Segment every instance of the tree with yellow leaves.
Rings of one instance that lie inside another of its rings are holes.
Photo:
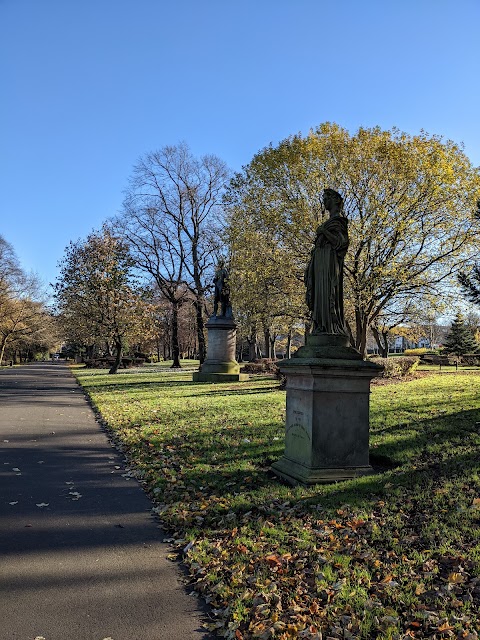
[[[397,130],[384,131],[379,128],[360,128],[354,135],[335,124],[325,123],[305,136],[295,135],[256,154],[250,163],[232,181],[226,198],[234,263],[232,278],[242,269],[245,282],[265,281],[268,272],[273,272],[286,301],[294,305],[299,317],[305,315],[303,275],[318,224],[323,221],[325,215],[320,198],[324,187],[334,188],[343,195],[345,212],[349,220],[350,247],[345,260],[345,286],[346,306],[352,310],[349,328],[353,344],[365,354],[367,332],[384,311],[412,296],[437,295],[471,257],[480,222],[474,215],[480,192],[480,175],[458,144],[424,132],[413,136]],[[251,296],[261,297],[261,287],[252,287]]]

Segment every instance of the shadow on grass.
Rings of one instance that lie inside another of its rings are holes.
[[[372,441],[384,437],[386,441],[375,443],[373,450],[375,454],[389,460],[395,465],[401,464],[415,460],[422,462],[426,457],[441,458],[455,454],[455,449],[461,448],[466,445],[471,447],[475,445],[474,439],[480,442],[477,423],[480,419],[480,409],[472,409],[440,417],[420,420],[410,423],[384,429],[381,434],[374,434]]]
[[[400,429],[393,429],[391,442],[383,442],[371,448],[371,462],[377,472],[371,475],[330,485],[317,485],[313,487],[291,487],[281,482],[270,469],[270,465],[283,454],[283,442],[228,443],[216,437],[191,436],[185,443],[185,459],[179,454],[176,464],[185,484],[201,487],[204,495],[236,496],[224,510],[233,512],[239,518],[248,511],[264,511],[274,499],[288,500],[291,505],[300,504],[329,510],[347,504],[354,508],[364,508],[379,499],[400,506],[407,493],[417,493],[424,496],[425,505],[431,504],[435,489],[447,483],[458,481],[468,486],[479,471],[479,445],[478,428],[475,423],[479,416],[479,410],[469,410],[443,417],[420,420],[415,426],[415,433],[403,438]],[[178,437],[162,442],[162,447],[178,447]],[[221,509],[214,504],[204,515],[217,515]],[[279,425],[272,423],[265,428],[268,433]],[[182,497],[175,492],[168,497],[182,501]],[[194,452],[194,462],[190,457]]]
[[[192,386],[192,381],[152,380],[135,382],[134,381],[114,379],[110,382],[104,381],[93,384],[89,384],[88,379],[83,378],[79,380],[83,384],[86,391],[93,390],[97,392],[109,391],[116,388],[124,392],[147,389],[154,387],[164,388],[177,387]]]
[[[218,388],[207,390],[205,394],[212,395],[247,395],[254,394],[269,393],[280,390],[278,384],[267,387],[255,388],[245,388],[241,389],[227,388]]]
[[[158,387],[159,390],[170,388],[172,389],[186,387],[192,387],[192,393],[188,394],[189,396],[222,395],[247,395],[269,393],[279,390],[279,383],[264,387],[246,388],[230,387],[225,383],[219,384],[214,386],[201,383],[196,383],[190,380],[159,380],[137,381],[122,380],[116,379],[90,384],[88,378],[84,378],[79,380],[83,384],[86,391],[99,392],[109,391],[116,389],[123,392],[133,392],[137,390],[148,389]]]

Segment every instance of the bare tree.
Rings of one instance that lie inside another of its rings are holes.
[[[217,248],[218,226],[221,213],[221,200],[228,176],[227,166],[217,157],[212,155],[194,158],[185,142],[175,146],[166,146],[141,158],[134,167],[126,195],[122,214],[114,221],[115,227],[128,243],[137,267],[153,279],[164,297],[168,300],[172,307],[172,335],[173,367],[179,367],[178,320],[179,307],[185,302],[188,291],[193,295],[193,303],[195,307],[198,343],[201,363],[206,358],[205,325],[205,298],[213,263],[213,256]]]

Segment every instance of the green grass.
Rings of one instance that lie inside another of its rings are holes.
[[[245,383],[219,384],[192,384],[190,372],[155,371],[146,369],[141,372],[128,371],[110,377],[102,371],[75,370],[76,375],[156,502],[159,516],[180,550],[192,543],[182,557],[190,569],[193,584],[212,606],[216,615],[210,627],[225,638],[319,638],[319,630],[326,636],[370,639],[466,637],[480,628],[480,489],[479,466],[480,424],[480,375],[470,372],[431,375],[412,381],[373,387],[371,401],[371,455],[377,474],[337,484],[305,488],[281,485],[268,468],[283,452],[285,396],[274,379],[258,376]]]

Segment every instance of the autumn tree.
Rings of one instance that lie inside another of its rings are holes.
[[[51,320],[50,316],[43,302],[36,299],[31,295],[30,286],[12,298],[4,299],[0,306],[1,319],[0,322],[0,364],[2,363],[7,349],[14,350],[21,342],[25,343],[32,342],[39,338],[42,334],[46,337]]]
[[[108,227],[104,226],[101,231],[91,233],[85,241],[70,242],[60,266],[60,275],[55,286],[55,298],[65,327],[75,336],[90,334],[90,339],[114,343],[115,359],[109,373],[116,373],[120,364],[125,343],[128,337],[135,329],[139,317],[137,313],[139,297],[132,271],[133,262],[126,244],[114,234]]]
[[[390,343],[396,335],[403,335],[405,338],[407,332],[399,327],[410,319],[413,303],[411,299],[406,300],[394,300],[392,305],[385,307],[372,321],[370,325],[370,329],[378,349],[380,356],[385,358],[388,357]]]
[[[15,288],[15,285],[22,279],[24,275],[12,245],[8,242],[0,234],[0,303],[8,297]]]
[[[21,361],[28,361],[32,360],[39,354],[44,354],[59,346],[58,345],[62,342],[58,324],[55,319],[47,308],[43,303],[36,301],[29,301],[23,311],[23,317],[22,322],[18,323],[15,330],[10,334],[6,349],[7,357],[15,361],[18,355]],[[2,326],[0,332],[2,335],[2,343],[4,335]]]
[[[275,268],[290,285],[291,290],[303,291],[303,275],[317,227],[325,215],[319,200],[323,189],[328,186],[340,192],[344,198],[344,208],[349,221],[350,247],[345,260],[345,285],[346,305],[352,308],[352,321],[349,327],[354,345],[365,354],[367,331],[385,311],[399,300],[430,294],[439,295],[443,286],[451,281],[471,256],[480,221],[473,212],[480,190],[480,176],[458,144],[423,132],[414,136],[399,131],[361,128],[353,135],[335,124],[325,123],[305,136],[296,135],[263,150],[234,178],[227,193],[226,202],[236,233],[236,250],[240,260],[255,274],[265,271],[265,261],[260,253],[255,260],[248,260],[248,252],[255,249],[253,229],[268,235],[273,246],[279,249],[279,256],[288,256],[288,260],[275,260]],[[242,221],[246,231],[242,237]]]
[[[179,310],[188,294],[192,294],[196,313],[196,322],[200,359],[202,363],[206,356],[205,329],[205,297],[211,280],[215,253],[218,248],[218,228],[222,211],[220,204],[228,173],[226,166],[218,157],[211,155],[195,158],[185,143],[175,146],[165,146],[161,150],[146,154],[134,167],[125,199],[122,213],[115,221],[115,227],[128,244],[137,267],[154,280],[158,288],[172,306],[172,327],[173,367],[179,367],[178,319]]]
[[[47,349],[57,341],[57,337],[52,330],[52,317],[46,308],[44,291],[38,277],[33,274],[25,273],[21,267],[12,245],[0,235],[0,365],[7,355],[14,360],[16,351],[20,348],[31,347],[36,343]]]
[[[279,241],[278,231],[264,220],[259,219],[254,201],[247,209],[241,206],[237,198],[239,193],[243,191],[245,184],[242,178],[238,176],[233,181],[225,200],[228,218],[225,234],[230,252],[230,276],[233,306],[240,331],[249,344],[249,360],[254,359],[257,355],[258,334],[262,333],[265,346],[264,356],[274,357],[276,339],[279,335],[286,336],[289,345],[294,328],[305,314],[303,281],[294,275],[299,271],[298,262],[288,246]]]

